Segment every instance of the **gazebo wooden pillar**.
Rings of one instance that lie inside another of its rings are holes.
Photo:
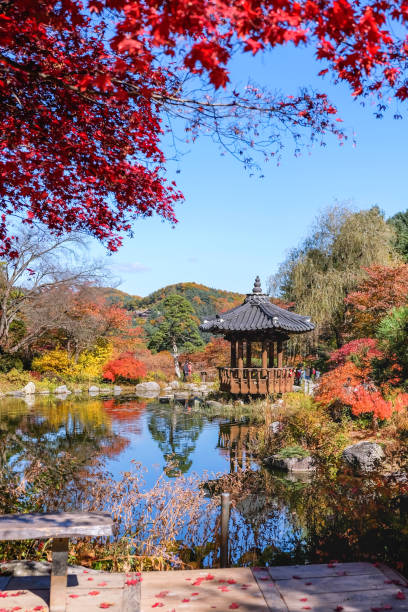
[[[246,366],[247,368],[251,368],[252,362],[252,344],[251,340],[247,340],[246,343]]]
[[[270,368],[274,368],[275,362],[275,344],[274,340],[270,340],[269,343],[269,354],[268,367]]]
[[[231,367],[234,368],[237,366],[237,343],[235,339],[236,338],[232,339],[231,339],[230,343],[231,349],[231,356],[230,360],[231,364]]]
[[[244,366],[243,357],[243,340],[244,339],[240,338],[237,343],[238,345],[238,361],[237,366],[239,370],[242,370]]]
[[[257,276],[252,293],[248,294],[243,304],[209,321],[204,321],[200,328],[203,331],[223,334],[231,343],[231,367],[219,367],[220,389],[235,394],[265,395],[290,391],[293,385],[294,373],[292,369],[284,366],[283,346],[290,335],[312,331],[314,327],[309,318],[281,308],[272,303],[269,297],[262,293],[259,277]],[[261,344],[261,360],[260,367],[252,367],[253,359],[252,351],[255,342]],[[244,364],[244,342],[245,344],[245,367]]]
[[[277,366],[278,368],[282,368],[283,366],[283,343],[282,339],[278,339],[277,344]]]

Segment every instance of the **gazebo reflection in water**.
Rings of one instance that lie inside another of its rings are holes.
[[[309,317],[301,315],[279,307],[271,302],[269,296],[262,292],[259,276],[257,276],[252,290],[241,305],[202,323],[199,329],[216,334],[222,334],[231,344],[231,354],[230,367],[219,367],[220,390],[234,394],[267,395],[292,391],[294,380],[294,373],[293,369],[283,365],[284,355],[284,346],[290,335],[306,333],[313,330],[314,326]],[[252,367],[254,347],[261,347],[261,367]]]

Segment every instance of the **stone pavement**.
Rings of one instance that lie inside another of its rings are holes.
[[[302,566],[287,566],[267,568],[241,568],[164,572],[143,572],[142,579],[141,612],[157,610],[161,612],[204,612],[208,611],[227,612],[234,610],[241,612],[303,612],[307,610],[315,612],[408,612],[408,582],[396,572],[380,564],[358,563],[330,563]],[[102,609],[109,609],[113,612],[139,612],[139,575],[112,574],[79,568],[70,570],[67,593],[67,612],[98,612]],[[0,576],[0,612],[48,612],[49,575]]]

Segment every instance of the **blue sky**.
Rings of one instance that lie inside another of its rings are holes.
[[[316,75],[324,66],[315,62],[310,50],[287,47],[256,58],[245,56],[234,60],[233,80],[245,84],[249,78],[272,89],[279,89],[288,94],[295,94],[298,87],[311,85],[327,93],[338,108],[347,130],[356,133],[357,144],[354,148],[351,141],[340,147],[335,137],[328,137],[328,146],[324,148],[317,146],[310,154],[305,150],[300,157],[294,157],[289,148],[284,154],[280,166],[271,161],[263,167],[264,179],[252,176],[233,158],[220,155],[216,146],[206,139],[200,139],[180,161],[169,163],[169,177],[174,178],[184,194],[185,202],[176,209],[179,222],[175,229],[156,218],[141,220],[134,225],[134,237],[125,239],[123,249],[109,258],[99,246],[92,245],[92,255],[106,259],[106,263],[120,283],[118,288],[136,295],[145,295],[163,286],[174,283],[192,281],[227,290],[246,292],[252,288],[254,276],[259,273],[264,285],[268,276],[275,271],[289,249],[301,241],[319,210],[337,201],[349,201],[357,210],[377,205],[389,216],[408,208],[407,191],[407,126],[404,107],[394,108],[381,121],[374,117],[375,106],[369,103],[364,108],[353,99],[346,85],[334,85]],[[404,117],[401,121],[392,118],[396,109]]]

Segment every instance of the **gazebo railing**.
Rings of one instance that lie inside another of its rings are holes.
[[[276,368],[253,368],[245,367],[241,368],[219,367],[220,390],[240,394],[261,394],[284,393],[292,390],[294,382],[294,370],[288,367]]]

